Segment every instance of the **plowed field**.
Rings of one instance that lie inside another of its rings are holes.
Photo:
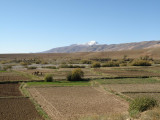
[[[21,76],[0,76],[0,81],[4,81],[2,82],[7,81],[27,81],[28,79],[28,78]]]
[[[9,81],[26,81],[30,79],[26,77],[13,72],[3,72],[5,73],[0,73],[0,82]]]
[[[6,98],[2,99],[1,97],[0,102],[0,120],[42,120],[41,116],[39,115],[35,109],[33,104],[31,103],[29,99],[25,98],[14,98],[10,99]]]
[[[96,87],[97,88],[89,87],[50,87],[46,88],[38,87],[28,88],[29,91],[35,100],[37,101],[53,120],[68,120],[78,118],[83,116],[102,115],[113,113],[122,113],[127,112],[128,107],[128,103],[120,98],[116,96],[111,94],[100,88]]]
[[[160,73],[151,72],[147,71],[143,71],[129,70],[109,70],[101,68],[99,69],[94,69],[94,71],[109,75],[117,77],[117,76],[120,77],[145,77],[143,76],[152,77],[160,77]]]
[[[43,120],[42,118],[38,113],[35,108],[35,107],[31,101],[27,98],[23,97],[23,96],[19,90],[19,84],[0,84],[0,120]]]
[[[19,84],[0,84],[0,97],[7,96],[22,96],[22,95],[19,90]]]

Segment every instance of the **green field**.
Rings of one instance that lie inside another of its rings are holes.
[[[89,86],[92,84],[90,82],[86,81],[81,81],[73,82],[62,81],[58,82],[27,82],[27,86],[41,86],[45,85],[58,86]]]

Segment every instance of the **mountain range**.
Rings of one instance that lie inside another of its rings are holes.
[[[83,44],[75,44],[68,46],[61,47],[55,48],[42,52],[43,53],[67,53],[84,52],[94,52],[111,51],[115,51],[132,50],[136,50],[152,48],[160,47],[160,40],[156,41],[151,41],[135,42],[130,43],[116,44],[109,44],[111,45],[103,44],[97,44],[99,43],[95,41],[91,41],[87,43]]]

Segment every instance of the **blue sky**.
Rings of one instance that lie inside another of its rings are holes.
[[[116,44],[120,43],[133,42],[155,40],[160,40],[160,0],[0,0],[0,42],[1,44],[0,49],[0,53],[22,53],[39,52],[53,48],[62,46],[66,46],[72,44],[81,43],[85,43],[89,41],[94,40],[102,44]]]

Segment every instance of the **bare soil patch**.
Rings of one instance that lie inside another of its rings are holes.
[[[134,99],[134,98],[139,97],[147,96],[148,97],[152,97],[159,101],[160,103],[160,84],[156,83],[158,84],[112,84],[102,85],[108,90],[116,92],[119,92]]]
[[[28,88],[29,91],[35,100],[37,101],[53,120],[68,120],[78,118],[84,116],[102,115],[114,113],[126,113],[128,108],[128,103],[122,99],[114,95],[102,90],[98,88],[88,87],[55,87],[41,88],[35,87],[37,88]]]
[[[21,92],[19,90],[19,84],[0,84],[0,97],[9,96],[22,96]]]
[[[13,81],[25,81],[30,80],[26,77],[13,72],[3,72],[5,73],[0,73],[0,82]]]
[[[0,119],[3,120],[43,120],[39,114],[37,112],[34,106],[30,101],[29,99],[25,98],[14,98],[10,99],[6,98],[2,99],[1,97],[0,102]]]
[[[145,92],[147,93],[143,92],[144,93],[138,92],[140,93],[123,93],[124,95],[129,96],[129,97],[135,99],[133,98],[142,97],[150,97],[156,99],[160,104],[160,91],[159,93],[155,92]]]
[[[160,92],[160,84],[156,83],[157,84],[107,84],[103,85],[107,90],[111,90],[119,92]]]
[[[150,72],[152,71],[148,72],[150,71],[145,71],[131,70],[112,70],[114,69],[110,70],[103,68],[99,68],[101,69],[93,69],[97,72],[101,72],[99,73],[107,74],[113,76],[117,77],[115,76],[122,77],[145,77],[143,76],[152,77],[159,77],[160,75],[160,73]]]

